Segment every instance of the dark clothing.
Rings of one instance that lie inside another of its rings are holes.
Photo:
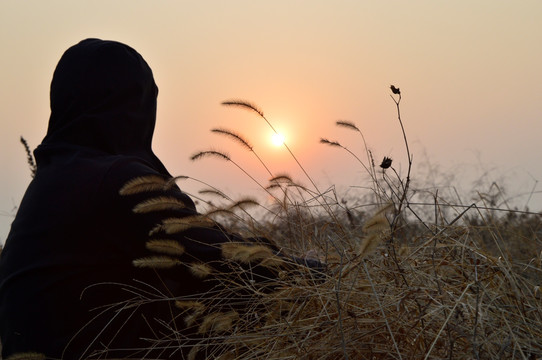
[[[133,260],[150,255],[145,246],[151,230],[165,218],[196,215],[194,203],[175,186],[127,196],[119,196],[119,191],[126,182],[137,177],[152,175],[168,178],[170,174],[150,149],[155,122],[157,89],[150,68],[135,50],[117,42],[88,39],[67,50],[56,68],[51,86],[51,114],[48,131],[41,145],[35,151],[38,172],[26,191],[0,257],[0,336],[3,346],[3,358],[22,352],[39,352],[53,358],[75,359],[88,356],[95,350],[148,347],[149,343],[143,338],[167,338],[166,324],[174,329],[179,325],[172,323],[170,302],[149,300],[204,292],[211,286],[191,275],[186,267],[180,266],[164,270],[134,267]],[[186,247],[186,253],[181,259],[208,263],[221,258],[220,248],[215,245],[237,238],[224,232],[217,226],[190,230],[169,236]],[[185,207],[144,213],[134,213],[134,206],[144,200],[157,196],[170,196],[183,203]],[[111,352],[106,355],[131,356],[134,352]]]
[[[133,214],[132,209],[142,197],[124,198],[117,193],[120,188],[131,177],[155,173],[151,167],[136,158],[89,153],[83,150],[79,152],[61,154],[47,166],[39,166],[37,174],[26,193],[3,251],[0,265],[2,280],[0,287],[0,327],[4,358],[14,352],[36,351],[58,359],[63,355],[64,348],[78,331],[102,310],[89,311],[94,308],[134,297],[117,285],[87,287],[105,282],[127,284],[145,289],[145,284],[160,284],[155,274],[146,269],[134,268],[132,260],[149,255],[145,245],[149,232],[161,219],[162,214]],[[64,358],[71,359],[82,350],[79,346],[88,345],[113,315],[109,312],[101,319],[96,319],[87,330],[77,337],[80,341],[67,348]],[[159,290],[173,292],[175,296],[197,291],[197,286],[183,268],[178,268],[176,278],[179,287]],[[194,213],[193,205],[186,195],[176,189],[167,192],[190,205],[185,211],[178,211],[176,216]],[[139,335],[151,335],[137,318],[125,328]],[[106,334],[119,328],[118,323],[126,320],[123,314]],[[123,337],[131,338],[125,331]],[[133,347],[134,343],[121,345]],[[209,241],[218,240],[207,237]]]

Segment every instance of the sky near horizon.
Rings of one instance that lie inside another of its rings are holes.
[[[198,151],[213,149],[227,152],[233,160],[264,186],[269,177],[252,154],[238,144],[209,131],[218,127],[236,131],[249,141],[274,174],[286,172],[305,185],[309,183],[284,148],[271,144],[272,130],[255,113],[220,105],[223,100],[242,99],[257,105],[278,131],[284,134],[287,144],[322,190],[334,185],[348,197],[353,195],[351,186],[366,186],[363,168],[345,151],[320,144],[320,138],[335,139],[361,157],[364,147],[358,134],[335,125],[336,120],[348,120],[358,125],[377,161],[386,155],[394,159],[394,166],[404,175],[407,165],[404,142],[389,88],[391,83],[402,89],[401,113],[414,161],[412,179],[421,186],[455,186],[466,204],[473,193],[487,191],[493,181],[504,188],[514,205],[538,211],[542,209],[542,169],[540,165],[542,118],[542,1],[534,0],[517,2],[488,0],[450,2],[430,0],[390,1],[314,1],[310,0],[240,1],[138,1],[4,0],[0,2],[0,99],[1,138],[0,243],[6,239],[10,224],[31,177],[19,138],[22,134],[34,149],[45,135],[49,113],[49,85],[55,66],[65,49],[85,38],[95,37],[123,42],[139,51],[152,68],[159,88],[158,117],[153,147],[172,174],[189,176],[218,187],[235,198],[259,188],[233,164],[211,158],[192,162],[189,157]],[[179,185],[194,195],[202,185],[192,180]]]

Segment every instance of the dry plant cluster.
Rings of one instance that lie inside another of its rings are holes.
[[[168,299],[175,304],[178,317],[197,334],[188,343],[172,330],[161,345],[172,347],[190,346],[188,359],[542,359],[542,297],[539,287],[542,281],[541,242],[542,220],[538,214],[525,211],[499,211],[480,200],[470,205],[452,204],[435,193],[430,195],[431,203],[422,208],[413,206],[418,193],[412,190],[411,175],[413,161],[400,113],[401,91],[392,85],[391,90],[405,144],[408,166],[403,176],[388,157],[376,163],[361,131],[352,122],[340,121],[336,125],[359,133],[363,144],[363,157],[336,141],[321,139],[322,144],[348,151],[367,173],[371,191],[364,198],[340,200],[334,191],[321,191],[286,144],[286,149],[300,166],[311,186],[304,186],[285,175],[273,174],[242,135],[225,129],[213,129],[217,133],[231,138],[255,154],[271,178],[268,186],[261,185],[227,155],[216,150],[198,152],[193,158],[217,157],[232,163],[253,179],[274,202],[262,220],[251,216],[250,207],[261,207],[256,200],[249,198],[236,201],[210,186],[194,196],[204,203],[204,197],[212,197],[214,202],[207,201],[206,214],[180,223],[160,224],[156,231],[182,231],[187,228],[211,226],[215,221],[244,236],[270,238],[273,244],[224,244],[221,249],[227,271],[220,272],[203,264],[189,264],[192,273],[215,284],[205,296]],[[178,257],[184,252],[177,242],[153,240],[146,244],[155,257],[134,260],[134,266],[156,268],[181,266]],[[172,199],[163,198],[139,206],[135,211],[147,211],[175,205]],[[259,109],[245,101],[228,101],[223,104],[253,111],[275,130]],[[142,187],[134,191],[145,191],[145,186],[168,186],[174,181],[194,179],[182,175],[165,183],[158,179],[138,182]],[[257,268],[269,270],[265,281],[255,281],[253,275]],[[296,254],[300,259],[278,256],[276,249],[281,253]]]

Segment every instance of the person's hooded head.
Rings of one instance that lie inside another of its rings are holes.
[[[161,173],[167,172],[152,150],[151,145],[156,119],[156,109],[158,89],[154,81],[152,71],[140,54],[130,47],[119,42],[96,39],[86,39],[68,49],[63,55],[56,68],[52,79],[50,98],[51,113],[47,133],[36,153],[39,167],[40,158],[46,158],[58,148],[71,147],[84,148],[104,154],[134,156],[142,159]]]

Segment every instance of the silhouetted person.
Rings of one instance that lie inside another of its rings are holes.
[[[3,346],[2,357],[25,352],[42,353],[51,358],[77,359],[97,354],[119,357],[168,356],[175,349],[136,350],[153,347],[152,339],[161,339],[173,336],[172,344],[178,344],[184,324],[172,321],[171,301],[139,301],[158,293],[171,297],[207,291],[211,285],[192,275],[186,265],[160,270],[135,267],[132,261],[151,255],[146,247],[151,231],[166,218],[181,218],[197,214],[194,204],[177,186],[150,188],[122,195],[118,192],[128,182],[137,178],[153,176],[157,179],[167,179],[171,176],[150,148],[155,124],[157,90],[151,69],[135,50],[118,42],[87,39],[67,50],[58,63],[52,80],[50,98],[51,112],[47,134],[35,151],[37,173],[25,193],[0,258],[0,336]],[[226,234],[217,226],[190,229],[168,236],[184,248],[183,262],[219,263],[221,256],[220,244],[238,239],[233,235]],[[134,207],[143,201],[163,196],[175,199],[182,205],[157,211],[133,212]],[[159,239],[168,234],[154,231]],[[132,299],[131,307],[126,307],[126,299]],[[180,357],[182,352],[178,350],[173,356]]]

